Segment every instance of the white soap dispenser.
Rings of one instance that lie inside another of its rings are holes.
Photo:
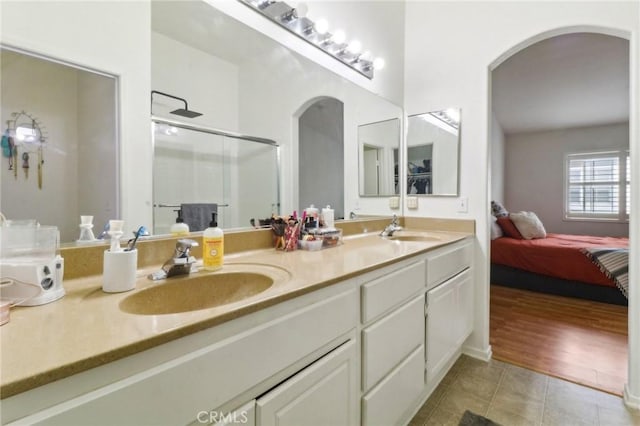
[[[175,222],[170,228],[170,232],[172,236],[187,236],[189,233],[189,228],[188,224],[184,223],[182,216],[182,210],[173,210],[177,212],[177,217]]]

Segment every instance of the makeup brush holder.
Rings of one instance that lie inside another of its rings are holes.
[[[129,251],[119,251],[113,252],[107,249],[104,253],[103,278],[103,284],[102,288],[104,292],[112,293],[129,291],[135,289],[136,282],[138,250],[136,249]]]

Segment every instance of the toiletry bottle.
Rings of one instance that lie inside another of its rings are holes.
[[[331,209],[330,205],[327,205],[326,208],[322,208],[322,216],[325,228],[333,229],[334,227],[334,211],[335,210]]]
[[[315,204],[311,204],[309,208],[308,206],[305,210],[306,215],[307,219],[307,228],[315,228],[319,227],[319,210],[313,205]]]
[[[181,210],[175,210],[177,214],[176,222],[171,226],[170,231],[171,235],[176,236],[185,236],[189,234],[189,226],[185,223],[183,219]]]
[[[224,249],[224,235],[222,230],[217,225],[217,213],[213,212],[211,221],[208,228],[203,233],[203,268],[206,270],[216,270],[221,269],[223,265]]]

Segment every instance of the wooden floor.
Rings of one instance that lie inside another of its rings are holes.
[[[492,285],[490,302],[490,341],[495,359],[500,360],[621,396],[627,377],[628,358],[627,327],[627,307],[549,295]]]

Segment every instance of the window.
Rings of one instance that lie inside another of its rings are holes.
[[[618,151],[616,152],[607,152],[580,154],[571,154],[567,155],[566,169],[565,216],[569,219],[587,219],[627,221],[630,213],[630,159],[628,151]]]

